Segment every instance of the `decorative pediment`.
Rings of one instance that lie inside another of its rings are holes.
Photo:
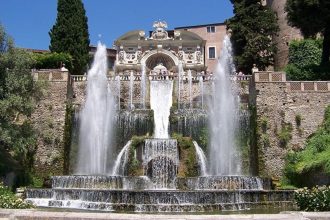
[[[166,31],[167,27],[168,27],[166,22],[164,21],[155,21],[153,25],[154,31],[152,33],[151,37],[148,39],[159,40],[164,40],[171,39],[168,36],[168,32]]]

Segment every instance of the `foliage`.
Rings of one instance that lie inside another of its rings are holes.
[[[87,19],[82,1],[80,0],[59,0],[57,7],[57,16],[55,25],[52,28],[49,33],[51,39],[50,48],[51,52],[63,52],[68,53],[72,56],[73,60],[72,74],[83,74],[86,69],[89,59],[89,37]]]
[[[296,126],[299,127],[301,126],[302,116],[299,114],[298,113],[295,117]]]
[[[16,197],[15,195],[8,187],[4,186],[2,182],[0,182],[0,208],[11,209],[21,209],[32,208],[33,206],[29,204],[24,202],[21,198]]]
[[[203,150],[205,153],[206,151],[206,149],[208,145],[209,135],[209,133],[208,128],[205,127],[201,129],[200,132],[198,139],[199,140],[197,140],[200,146]]]
[[[54,52],[54,53],[37,54],[33,54],[33,57],[35,61],[34,68],[39,69],[51,69],[60,68],[62,64],[65,64],[65,67],[71,71],[72,67],[72,61],[73,63],[72,57],[70,54],[66,53],[59,53]]]
[[[312,65],[316,65],[320,64],[321,60],[322,48],[322,43],[321,39],[313,40],[315,39],[305,39],[301,40],[294,40],[290,42],[289,49],[289,63],[301,68],[305,66]]]
[[[277,134],[279,141],[280,146],[282,147],[286,147],[290,140],[291,140],[292,136],[292,125],[290,124],[283,124],[281,129]]]
[[[246,73],[250,73],[254,63],[261,70],[265,70],[268,66],[273,64],[273,56],[276,51],[276,47],[275,42],[272,41],[272,36],[276,35],[279,29],[277,24],[277,20],[274,12],[269,8],[262,5],[259,0],[231,0],[234,6],[234,17],[226,21],[228,29],[232,32],[231,39],[233,44],[234,58],[238,70],[241,70]]]
[[[305,149],[299,152],[290,152],[286,159],[285,174],[287,179],[289,183],[299,186],[303,185],[309,173],[312,173],[316,171],[323,173],[330,174],[330,117],[330,106],[328,106],[325,111],[325,118],[323,123],[321,127],[307,140],[306,144]]]
[[[7,155],[18,162],[16,164],[18,169],[30,167],[32,160],[32,156],[34,152],[36,143],[35,133],[29,118],[33,112],[36,101],[42,96],[42,85],[34,81],[33,80],[30,69],[33,64],[33,60],[30,53],[23,50],[18,49],[13,46],[12,40],[9,39],[2,26],[0,26],[0,35],[2,51],[0,53],[0,151],[3,151],[2,155]],[[0,167],[5,168],[4,159],[0,159]],[[10,170],[0,170],[0,175],[2,175]],[[16,168],[10,167],[13,171]]]
[[[290,25],[299,28],[305,37],[315,37],[318,33],[322,33],[324,38],[323,41],[322,60],[322,64],[326,64],[329,62],[330,50],[330,2],[323,0],[319,1],[311,0],[287,0],[285,9],[287,13],[287,17]]]
[[[288,79],[293,80],[325,80],[329,79],[330,65],[321,65],[320,67],[322,52],[322,39],[306,39],[304,40],[295,40],[290,43],[289,50],[289,63],[285,70],[287,74]]]
[[[191,137],[184,137],[180,134],[173,134],[173,139],[177,139],[180,158],[180,163],[178,171],[178,177],[193,177],[198,176],[198,172],[199,168],[196,156],[196,152]]]
[[[330,186],[321,186],[323,187],[316,186],[311,189],[305,188],[300,189],[295,191],[295,200],[300,210],[309,211],[330,211]]]
[[[143,169],[142,164],[135,156],[135,152],[140,145],[143,144],[147,136],[133,136],[131,140],[131,145],[129,151],[128,159],[127,172],[129,176],[139,176],[143,175]]]

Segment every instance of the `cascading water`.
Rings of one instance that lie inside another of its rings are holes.
[[[146,66],[142,65],[141,82],[141,108],[144,109],[146,108],[146,102],[145,104],[146,94],[146,78],[145,67]]]
[[[115,113],[114,105],[114,100],[108,84],[106,74],[108,69],[107,64],[107,57],[106,46],[98,43],[97,49],[92,67],[88,72],[87,80],[87,94],[86,101],[80,116],[81,122],[79,140],[78,165],[76,168],[76,174],[106,174],[108,171],[108,164],[112,150],[109,146],[111,142],[113,120]]]
[[[128,158],[129,148],[131,144],[131,141],[128,141],[128,142],[122,149],[118,155],[113,166],[112,173],[112,175],[124,175],[124,173],[126,166]]]
[[[143,149],[143,164],[145,176],[146,175],[150,177],[154,184],[154,188],[159,189],[173,188],[175,187],[174,183],[176,174],[176,170],[179,163],[177,143],[177,140],[173,139],[145,139],[145,145]]]
[[[171,81],[151,81],[150,84],[150,102],[151,108],[154,112],[154,138],[169,138],[169,123],[170,109],[172,105],[172,96],[173,82]]]
[[[199,176],[205,176],[207,175],[206,162],[206,157],[203,151],[200,147],[196,141],[193,141],[194,147],[195,147],[196,155],[197,156],[199,165],[201,170],[201,175]]]
[[[213,98],[209,106],[210,135],[209,160],[209,175],[236,175],[240,174],[240,159],[236,149],[234,137],[238,122],[238,101],[235,97],[235,92],[230,80],[230,75],[235,72],[232,56],[232,49],[229,36],[225,36],[223,43],[223,47],[214,76]]]
[[[193,108],[192,101],[192,75],[191,70],[188,70],[188,75],[189,91],[189,108],[191,109]]]

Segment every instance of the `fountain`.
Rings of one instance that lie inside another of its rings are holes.
[[[112,148],[108,146],[111,141],[113,117],[115,110],[114,108],[115,104],[108,83],[106,75],[107,68],[106,47],[99,42],[92,67],[88,72],[88,80],[86,101],[80,116],[81,120],[79,145],[78,164],[76,169],[76,173],[81,174],[106,174],[109,168],[108,163],[109,159],[112,154]]]
[[[209,175],[240,175],[240,159],[235,144],[235,133],[238,123],[238,107],[239,103],[234,89],[230,80],[230,75],[236,71],[233,64],[231,46],[230,40],[228,36],[226,36],[223,42],[223,49],[214,75],[215,79],[213,83],[213,91],[211,103],[209,104],[210,130],[210,139],[209,161],[210,165],[209,170]]]
[[[273,207],[292,206],[293,195],[291,191],[284,191],[272,190],[272,179],[241,175],[239,153],[234,144],[237,125],[238,103],[229,75],[233,71],[230,40],[226,36],[222,53],[213,84],[213,92],[211,100],[205,108],[209,111],[208,115],[210,123],[210,141],[209,146],[199,146],[198,133],[187,137],[172,134],[170,127],[175,121],[171,116],[176,109],[172,102],[178,101],[176,112],[194,117],[192,101],[194,83],[199,86],[203,97],[209,85],[200,76],[199,81],[192,80],[191,71],[188,71],[188,80],[183,80],[183,67],[180,61],[176,67],[178,71],[177,79],[169,75],[151,76],[147,77],[143,67],[141,80],[149,80],[150,90],[150,110],[145,109],[145,91],[141,91],[140,100],[142,109],[134,108],[133,104],[134,96],[133,89],[134,83],[132,70],[130,77],[123,80],[122,84],[118,83],[119,77],[115,78],[116,87],[127,91],[127,109],[113,109],[114,104],[111,91],[106,81],[106,58],[105,47],[99,43],[94,63],[88,74],[87,99],[81,114],[80,147],[77,175],[52,177],[52,189],[26,189],[26,201],[30,202],[39,207],[51,207],[124,212],[214,212],[226,210],[236,210],[266,207]],[[123,129],[118,133],[121,142],[130,135],[126,128],[138,127],[144,136],[134,137],[119,149],[112,149],[111,138],[112,129],[110,125],[115,120],[119,120],[119,124],[116,129]],[[153,112],[154,129],[152,134],[138,125],[142,123],[142,117],[138,120],[134,119],[138,111],[146,111]],[[199,126],[197,118],[195,123],[185,123],[185,127]],[[141,82],[141,90],[146,90],[145,82]],[[116,159],[111,160],[110,153],[118,155]],[[185,100],[183,94],[184,90],[190,96]],[[203,108],[204,101],[202,96],[201,111],[205,112]],[[182,109],[184,105],[189,105],[189,109]],[[123,94],[114,93],[124,99]],[[177,97],[172,97],[176,90]],[[197,129],[191,128],[191,130],[202,132]],[[192,140],[193,136],[198,138]]]

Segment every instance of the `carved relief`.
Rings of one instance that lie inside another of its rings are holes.
[[[159,40],[164,40],[169,39],[168,34],[169,33],[165,30],[167,27],[167,23],[163,21],[155,21],[153,25],[154,29],[155,29],[152,33],[152,35],[150,39]]]

